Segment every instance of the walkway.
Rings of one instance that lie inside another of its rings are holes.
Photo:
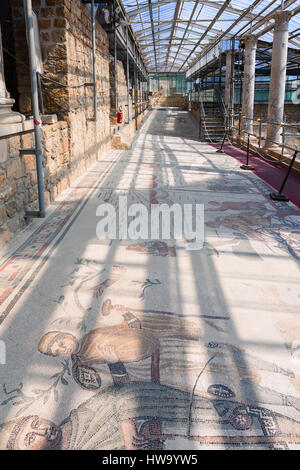
[[[299,211],[291,204],[273,203],[268,196],[271,188],[254,174],[242,172],[239,162],[229,156],[216,153],[214,147],[198,141],[194,120],[187,112],[174,109],[160,109],[151,111],[130,152],[108,152],[52,208],[48,217],[0,268],[1,335],[0,354],[6,345],[6,365],[0,365],[0,423],[7,422],[0,429],[0,448],[118,449],[122,448],[209,449],[271,449],[300,448],[300,336]],[[199,203],[205,206],[205,243],[202,250],[188,250],[185,241],[118,241],[100,240],[96,237],[97,207],[102,203],[116,204],[119,195],[127,195],[130,203]]]

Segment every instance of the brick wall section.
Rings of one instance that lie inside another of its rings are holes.
[[[117,63],[117,81],[118,103],[118,109],[121,105],[123,112],[123,121],[128,123],[128,108],[127,85],[126,72],[122,61],[118,60]],[[142,90],[142,82],[140,85],[140,89],[138,89],[138,85],[130,90],[129,99],[129,104],[131,120],[136,114],[140,114],[146,106],[146,101],[147,99],[146,92]],[[115,109],[115,68],[114,59],[110,59],[110,88],[111,122],[113,125],[116,124],[116,112],[119,111]]]
[[[96,62],[98,105],[98,122],[94,121],[93,87],[87,85],[93,82],[92,63],[92,26],[89,12],[79,0],[32,0],[34,8],[38,15],[43,58],[44,74],[42,78],[43,100],[46,114],[56,114],[59,122],[41,126],[43,150],[43,159],[46,206],[52,201],[92,164],[97,158],[101,159],[101,152],[111,147],[111,123],[110,68],[108,36],[98,23],[96,26],[97,55]],[[33,132],[25,135],[0,140],[0,256],[4,254],[15,233],[25,226],[24,210],[38,210],[37,178],[35,156],[31,155],[20,156],[20,149],[33,147],[34,143]],[[23,7],[23,0],[11,0],[15,43],[20,111],[27,116],[31,115],[31,96],[27,46]],[[123,64],[118,61],[118,86],[119,102],[123,107],[125,123],[127,119],[127,87]],[[123,129],[126,140],[130,141],[136,130],[141,125],[145,112]]]
[[[30,182],[25,176],[25,167],[24,163],[19,156],[19,148],[23,145],[22,138],[18,137],[12,137],[8,139],[0,140],[0,253],[4,250],[5,244],[10,242],[12,234],[25,224],[24,218],[21,214],[24,202],[24,198],[29,199],[33,197],[33,190],[30,186]]]
[[[106,150],[110,145],[110,131],[109,60],[108,37],[100,25],[96,24],[97,56],[97,85],[99,118],[96,124],[92,119],[94,115],[93,102],[93,87],[80,85],[92,82],[92,56],[91,21],[89,13],[79,0],[33,0],[33,5],[38,14],[44,66],[43,93],[45,112],[51,114],[57,114],[59,120],[56,124],[42,125],[43,157],[46,205],[52,201],[101,155],[101,151]],[[19,149],[33,147],[33,134],[27,134],[22,137],[17,137],[0,140],[0,256],[5,250],[5,246],[17,231],[25,225],[24,210],[34,210],[38,209],[35,156],[20,156]],[[29,116],[31,112],[30,79],[28,67],[28,58],[23,7],[23,0],[11,0],[14,25],[15,47],[17,58],[17,73],[21,112]],[[51,82],[47,79],[53,80],[59,84]]]
[[[93,82],[92,69],[92,58],[91,21],[89,13],[79,0],[33,0],[33,5],[38,15],[44,67],[43,90],[45,113],[57,113],[63,115],[76,109],[84,108],[91,112],[93,104],[93,87],[83,85]],[[20,61],[28,63],[27,49],[23,7],[23,0],[11,0],[13,7],[12,11],[14,20],[16,54],[18,59],[17,66],[21,112],[27,114],[31,113],[30,104],[30,85],[29,72]],[[104,107],[109,107],[109,68],[108,37],[100,25],[96,24],[98,94]]]
[[[124,68],[122,61],[117,60],[117,81],[118,103],[118,107],[122,107],[123,112],[123,116],[124,122],[128,122],[128,108],[127,85],[127,81]],[[115,108],[115,64],[114,59],[111,59],[109,64],[110,74],[110,95],[111,117],[111,121],[114,125],[116,120],[115,118],[117,110]],[[132,109],[132,100],[130,95],[129,104],[131,111]],[[132,110],[131,113],[132,116]]]

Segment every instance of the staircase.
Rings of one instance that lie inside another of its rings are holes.
[[[203,102],[202,107],[200,127],[200,139],[204,141],[220,141],[223,139],[225,131],[224,121],[224,117],[222,113],[218,103],[210,102]]]

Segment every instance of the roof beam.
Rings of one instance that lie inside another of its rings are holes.
[[[198,1],[196,4],[196,1],[192,11],[189,19],[187,24],[185,28],[185,30],[180,43],[178,47],[177,53],[173,61],[173,63],[171,67],[171,71],[175,63],[175,61],[179,52],[179,49],[181,49],[183,44],[184,39],[188,31],[190,24],[193,18],[193,23],[195,21],[193,17],[198,6]],[[197,16],[197,20],[202,11],[203,7],[204,6],[202,6],[199,11]]]
[[[190,3],[194,2],[219,10],[223,3],[217,1],[205,0],[189,0]],[[140,12],[142,13],[148,11],[148,3],[142,3],[139,7],[131,10],[127,13],[130,19],[136,17]],[[159,0],[152,4],[152,9],[172,3],[174,3],[174,0]],[[236,8],[230,7],[226,9],[228,12],[233,14],[240,15],[245,11]],[[255,15],[249,12],[247,18],[251,19]],[[129,8],[137,5],[126,5],[127,8]]]
[[[179,12],[182,5],[182,0],[177,0],[172,25],[171,33],[168,47],[166,59],[166,65],[168,62],[169,57],[170,53],[170,50],[174,34],[176,26],[176,21],[178,18]],[[178,25],[177,26],[178,28]]]
[[[248,31],[255,32],[258,38],[274,29],[273,16],[280,8],[278,0],[254,0],[248,3],[249,7],[242,10],[242,4],[228,0],[134,0],[125,5],[130,25],[134,26],[134,32],[142,51],[142,57],[148,68],[155,62],[157,72],[166,69],[170,71],[174,69],[178,71],[189,70],[199,60],[212,50],[224,38],[242,39]],[[283,9],[289,8],[289,11],[300,12],[300,6],[291,10],[291,4],[299,5],[299,0],[281,0]],[[295,44],[295,50],[299,44],[296,33],[293,37],[290,33],[290,44]],[[205,6],[215,9],[204,16]],[[167,21],[169,9],[172,15]],[[185,2],[187,3],[187,9],[183,9]]]
[[[188,32],[190,34],[199,35],[197,36],[202,36],[204,30],[205,32],[207,28],[199,26],[194,27],[196,28],[190,28]],[[138,37],[142,40],[147,37],[151,37],[151,33],[150,35],[143,35],[143,33],[147,33],[152,31],[152,27],[148,27],[143,30],[137,31],[135,32],[137,37]],[[220,30],[215,29],[211,29],[209,34],[205,34],[208,36],[214,37],[217,35],[215,34],[220,34]],[[161,32],[159,33],[163,33],[167,32],[172,31],[172,26],[169,27],[159,31]],[[176,26],[176,29],[180,31],[185,31],[186,28],[181,26]],[[227,34],[228,37],[232,37],[232,34]],[[158,34],[158,32],[154,32],[154,34]]]
[[[169,43],[169,39],[167,38],[161,38],[163,39],[158,39],[156,42],[157,45],[162,44],[168,45]],[[140,40],[139,43],[140,44],[142,48],[146,48],[152,45],[151,43],[150,45],[147,39],[144,40]],[[183,46],[184,45],[190,45],[194,46],[195,42],[190,39],[187,38],[182,41]],[[181,43],[181,38],[175,37],[173,39],[173,44],[176,45],[180,45]]]
[[[210,23],[211,21],[211,19],[193,19],[193,24],[198,23]],[[130,21],[130,23],[131,25],[136,24],[151,24],[151,21]],[[170,21],[168,20],[153,20],[153,24],[159,23],[160,24],[170,24]],[[190,20],[184,20],[179,18],[174,22],[181,23],[190,23]],[[232,18],[228,18],[226,19],[219,19],[218,22],[232,22]]]
[[[268,26],[272,26],[271,24],[267,25],[265,24],[270,20],[272,19],[275,13],[281,11],[281,8],[277,6],[276,7],[276,8],[271,11],[266,17],[260,20],[254,25],[247,30],[244,34],[247,34],[248,31],[249,33],[251,28],[251,33],[258,29],[263,25]],[[292,5],[297,0],[286,0],[283,5],[284,10],[285,9]]]
[[[161,50],[165,50],[165,46],[163,44],[162,46],[158,46],[156,49],[156,53],[157,52]],[[181,48],[180,51],[181,51],[189,53],[190,51],[190,49],[186,48]],[[175,54],[177,51],[174,50],[170,50],[170,54]],[[147,56],[148,56],[155,53],[153,52],[155,51],[152,51],[147,54]],[[181,54],[184,55],[186,54]]]
[[[199,40],[190,53],[182,65],[183,66],[192,55],[195,51],[197,48],[205,38],[208,34],[210,30],[212,32],[217,31],[212,28],[218,19],[224,12],[229,6],[231,0],[226,0],[217,13],[215,17],[211,22],[207,28],[205,30],[201,36]]]
[[[154,31],[153,18],[152,8],[152,4],[151,0],[148,0],[148,5],[150,14],[151,26],[153,42],[153,45],[155,57],[155,61],[157,64],[156,52],[155,35]]]
[[[275,23],[270,24],[272,25],[266,26],[261,32],[260,30],[257,34],[257,37],[260,37],[269,32],[274,28],[275,24]],[[291,16],[292,17],[299,13],[300,11],[300,6],[299,6],[294,9],[295,10],[290,10]],[[279,9],[278,11],[280,11]]]
[[[240,16],[240,17],[235,20],[229,27],[226,31],[221,34],[216,40],[212,42],[210,46],[209,46],[202,52],[200,54],[196,61],[192,61],[194,62],[189,66],[189,68],[194,65],[194,63],[198,60],[199,60],[219,43],[221,39],[229,33],[232,29],[235,26],[244,18],[251,12],[251,10],[255,8],[257,4],[258,4],[262,1],[260,0],[255,0]],[[184,64],[183,64],[181,68],[178,70],[181,70]]]

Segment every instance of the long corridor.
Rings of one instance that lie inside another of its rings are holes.
[[[291,203],[273,202],[269,197],[270,187],[251,172],[243,172],[238,161],[225,154],[218,154],[213,146],[199,141],[197,123],[189,113],[175,108],[157,108],[149,113],[130,150],[108,152],[51,206],[48,217],[30,234],[28,228],[18,249],[0,266],[0,331],[7,364],[0,367],[0,424],[0,448],[39,449],[300,449],[300,324],[299,313],[300,285],[299,263],[300,241],[300,211]],[[188,240],[161,240],[99,239],[96,234],[100,204],[111,204],[118,208],[119,196],[127,196],[128,204],[139,203],[150,209],[151,204],[204,204],[205,239],[202,249],[192,250]],[[47,429],[39,433],[31,433],[32,429]]]

